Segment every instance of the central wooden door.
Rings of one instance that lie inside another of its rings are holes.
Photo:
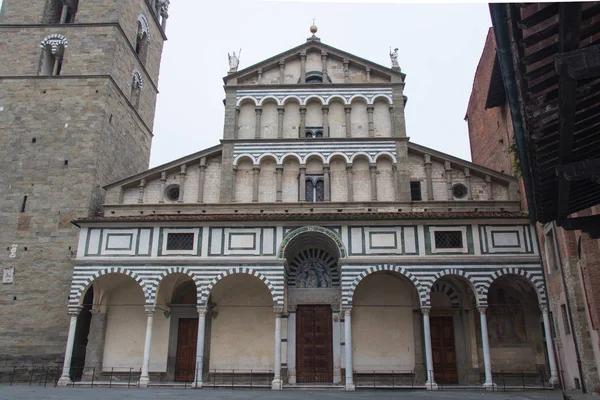
[[[324,382],[329,383],[333,382],[333,348],[332,325],[332,311],[330,305],[308,305],[297,307],[296,315],[297,333],[296,338],[297,382],[302,383],[307,383]]]
[[[456,362],[456,356],[453,320],[453,316],[432,316],[430,319],[434,374],[434,380],[438,383],[447,384],[458,383],[458,378]]]
[[[178,326],[178,333],[176,359],[175,376],[175,381],[188,382],[193,382],[195,375],[196,351],[198,324],[198,318],[180,318]]]

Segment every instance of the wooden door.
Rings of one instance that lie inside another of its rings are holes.
[[[178,333],[176,359],[175,376],[175,381],[188,382],[193,382],[195,376],[196,350],[198,326],[198,318],[180,318],[178,326]]]
[[[456,362],[455,342],[452,316],[434,316],[430,317],[431,335],[434,370],[434,378],[437,383],[447,384],[458,383],[458,378]]]
[[[297,335],[296,336],[296,356],[297,382],[304,383],[324,382],[329,383],[333,382],[333,348],[332,325],[332,314],[331,307],[327,305],[312,305],[308,306],[298,306],[296,314]]]

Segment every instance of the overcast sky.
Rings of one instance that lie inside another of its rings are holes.
[[[467,126],[464,118],[476,67],[491,23],[487,4],[384,4],[328,3],[248,0],[224,1],[171,0],[167,32],[168,40],[165,44],[162,61],[151,160],[152,167],[217,144],[222,136],[224,108],[222,101],[224,97],[222,78],[228,71],[228,53],[242,48],[240,69],[244,68],[305,42],[314,16],[322,42],[385,66],[390,66],[389,46],[399,48],[399,63],[406,76],[405,94],[409,97],[406,108],[407,134],[413,142],[470,160]]]

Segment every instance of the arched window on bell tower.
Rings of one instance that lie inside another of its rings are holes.
[[[135,51],[143,65],[145,64],[147,56],[150,39],[149,25],[146,18],[142,13],[138,17],[136,38],[135,41]]]
[[[55,76],[60,75],[62,68],[64,53],[68,43],[67,39],[63,35],[57,34],[47,36],[41,43],[40,46],[42,49],[42,56],[39,75],[46,76]]]

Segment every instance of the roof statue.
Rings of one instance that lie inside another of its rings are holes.
[[[235,50],[231,56],[228,52],[229,65],[230,69],[229,69],[228,73],[232,73],[237,72],[238,67],[241,54],[241,48],[236,56],[236,54]]]
[[[393,52],[391,50],[391,46],[390,49],[390,57],[392,65],[392,68],[399,69],[400,69],[400,67],[398,63],[398,48],[395,48]]]

